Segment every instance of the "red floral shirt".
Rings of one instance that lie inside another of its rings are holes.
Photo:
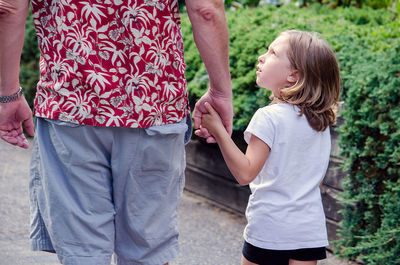
[[[40,67],[40,75],[35,102],[35,116],[66,121],[79,124],[96,126],[146,128],[150,126],[178,122],[189,113],[186,81],[184,77],[185,65],[183,57],[183,45],[180,24],[179,9],[177,0],[32,0],[32,11],[41,54]]]

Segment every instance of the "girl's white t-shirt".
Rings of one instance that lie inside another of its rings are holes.
[[[249,243],[259,248],[278,250],[290,250],[294,249],[323,247],[328,245],[325,217],[319,185],[325,176],[329,161],[331,144],[329,128],[322,132],[318,132],[312,129],[304,115],[300,116],[298,107],[288,104],[275,104],[258,109],[243,135],[248,144],[251,135],[258,137],[271,148],[267,161],[257,177],[250,184],[251,193],[246,212],[248,223],[244,232],[244,239]]]

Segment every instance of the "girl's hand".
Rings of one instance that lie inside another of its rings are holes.
[[[220,136],[222,132],[226,131],[221,119],[217,112],[214,109],[208,102],[205,102],[204,106],[205,106],[208,112],[208,113],[202,115],[201,127],[206,128],[211,135],[218,141],[218,136]]]
[[[205,108],[205,103],[208,102],[212,107],[219,115],[227,133],[230,135],[232,134],[232,121],[233,117],[232,94],[228,88],[225,92],[221,91],[216,92],[210,87],[208,91],[202,96],[196,104],[194,109],[192,117],[194,122],[194,133],[198,136],[206,139],[207,143],[216,143],[215,139],[208,131],[204,126],[202,128],[201,125],[202,115],[210,112]]]

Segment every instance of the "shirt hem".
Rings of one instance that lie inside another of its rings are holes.
[[[301,241],[297,242],[274,242],[261,240],[253,238],[251,238],[245,234],[244,237],[245,241],[257,247],[265,249],[276,250],[291,250],[307,248],[314,248],[325,247],[329,245],[329,241],[327,240],[310,241],[302,242]]]
[[[133,128],[139,128],[144,129],[149,128],[155,126],[160,126],[177,123],[181,121],[185,118],[190,114],[190,109],[186,109],[188,110],[182,111],[182,115],[179,115],[179,117],[169,120],[164,121],[156,124],[154,124],[156,123],[143,125],[139,123],[131,123],[131,125],[124,123],[117,125],[113,124],[109,125],[107,125],[105,121],[103,124],[96,122],[95,123],[91,122],[80,121],[68,119],[63,119],[58,115],[49,115],[43,114],[43,113],[36,110],[34,114],[36,118],[41,118],[59,121],[66,122],[82,126],[106,127],[112,127]]]

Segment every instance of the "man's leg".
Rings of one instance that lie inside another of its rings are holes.
[[[132,129],[119,130],[118,135],[115,139],[112,157],[112,168],[114,183],[114,198],[116,209],[115,223],[116,227],[116,245],[115,249],[117,265],[126,265],[140,264],[149,265],[160,265],[168,262],[177,256],[178,250],[177,211],[179,201],[182,195],[184,184],[185,154],[184,145],[184,136],[188,126],[182,121],[181,123],[140,130],[140,136],[136,139],[132,138],[131,133]]]
[[[37,119],[35,146],[31,169],[31,183],[30,187],[32,212],[31,242],[33,250],[55,250],[61,262],[66,265],[74,264],[97,265],[109,265],[114,245],[114,217],[115,213],[112,198],[112,183],[110,167],[110,153],[106,150],[111,148],[112,140],[108,128],[99,128],[84,126],[67,125],[42,119]]]

